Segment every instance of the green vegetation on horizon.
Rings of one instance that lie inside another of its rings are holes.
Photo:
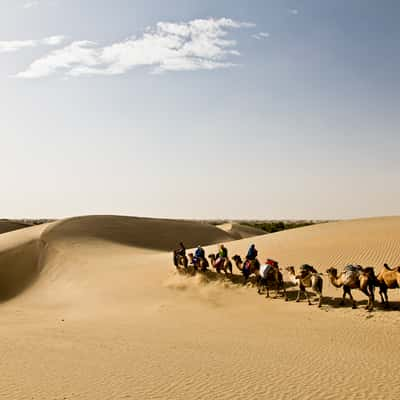
[[[262,230],[267,233],[274,233],[285,230],[297,228],[323,223],[330,222],[325,220],[261,220],[230,220],[232,221],[224,220],[213,220],[207,222],[213,225],[218,225],[226,223],[237,223],[242,225],[251,227],[256,228]]]

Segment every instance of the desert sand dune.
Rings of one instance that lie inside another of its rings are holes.
[[[249,244],[254,242],[259,250],[261,258],[271,257],[276,259],[285,265],[298,265],[304,263],[310,263],[324,270],[333,266],[342,266],[352,263],[357,263],[365,266],[369,265],[377,267],[381,267],[385,261],[391,264],[400,264],[400,217],[387,217],[383,218],[374,218],[326,223],[289,230],[262,236],[247,240],[240,240],[229,246],[232,252],[237,252],[244,254]]]
[[[264,235],[265,233],[263,230],[248,226],[237,223],[227,223],[225,224],[217,225],[218,228],[221,229],[226,232],[231,236],[236,239],[240,239],[258,236],[260,235]]]
[[[0,241],[0,301],[5,300],[18,294],[32,283],[34,279],[38,277],[42,267],[41,262],[41,256],[43,253],[43,244],[40,238],[43,231],[47,225],[41,225],[24,229],[20,229],[6,233],[2,233]]]
[[[65,240],[70,239],[76,241],[82,238],[87,240],[92,239],[103,240],[124,245],[148,249],[164,251],[170,251],[177,247],[180,240],[184,240],[186,247],[193,247],[199,244],[205,245],[213,243],[218,243],[222,241],[231,241],[233,237],[217,228],[208,224],[185,221],[116,216],[88,216],[67,219],[54,224],[49,227],[44,234],[44,239],[47,241],[61,239]]]
[[[384,311],[379,308],[368,314],[364,309],[336,308],[336,299],[342,292],[331,287],[324,276],[326,302],[320,310],[305,303],[285,302],[281,299],[270,299],[257,295],[255,289],[232,283],[230,279],[211,273],[192,277],[175,273],[169,250],[181,239],[193,247],[198,242],[210,244],[208,252],[217,249],[212,243],[227,242],[230,236],[215,228],[194,223],[105,216],[75,218],[0,236],[0,270],[3,275],[1,281],[12,279],[11,269],[34,271],[35,277],[28,289],[0,305],[1,332],[0,341],[3,357],[7,361],[0,393],[3,399],[240,399],[268,398],[275,399],[394,399],[400,395],[397,375],[400,353],[394,350],[399,340],[400,311]],[[231,254],[245,252],[249,243],[255,241],[261,257],[273,257],[280,261],[282,267],[288,264],[313,263],[320,269],[355,262],[377,266],[382,262],[400,263],[400,218],[394,217],[332,223],[303,228],[226,243]],[[399,305],[399,292],[391,291],[389,298]],[[356,294],[357,300],[365,300],[362,295]]]

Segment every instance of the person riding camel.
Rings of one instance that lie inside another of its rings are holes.
[[[244,263],[244,268],[248,268],[249,264],[254,260],[257,260],[258,252],[254,244],[252,244],[249,249]]]
[[[196,249],[195,254],[193,260],[194,263],[196,263],[202,260],[203,259],[205,259],[205,252],[203,248],[199,245],[198,245]]]
[[[179,244],[179,248],[174,250],[174,264],[177,268],[178,266],[179,262],[179,257],[185,257],[186,255],[186,249],[183,243],[184,242],[180,242]]]
[[[228,257],[228,251],[226,247],[222,244],[221,244],[219,249],[218,256],[217,261],[216,259],[215,267],[218,268]]]

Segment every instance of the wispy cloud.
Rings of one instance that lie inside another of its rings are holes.
[[[198,19],[182,23],[175,23],[159,22],[155,28],[147,28],[140,37],[133,37],[103,47],[92,41],[76,41],[63,48],[55,50],[43,57],[36,60],[24,71],[17,74],[18,78],[39,78],[48,76],[60,71],[68,76],[95,75],[116,75],[125,73],[137,66],[150,66],[152,72],[210,70],[234,66],[229,57],[240,55],[236,41],[227,39],[228,32],[233,29],[252,27],[254,24],[239,22],[228,18],[210,19]]]
[[[271,36],[270,35],[268,32],[260,32],[256,34],[253,34],[252,37],[257,40],[260,40],[265,39]]]
[[[289,13],[293,14],[294,15],[298,15],[299,14],[299,10],[297,9],[289,9]]]
[[[7,53],[16,52],[22,49],[35,47],[43,45],[46,46],[54,46],[59,45],[65,41],[65,37],[60,35],[58,36],[53,36],[42,39],[36,40],[20,40],[4,41],[0,41],[0,53]]]
[[[26,2],[23,6],[24,9],[29,9],[37,6],[41,3],[37,0],[34,0]]]

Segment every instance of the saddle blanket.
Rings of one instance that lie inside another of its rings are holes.
[[[269,272],[272,267],[272,265],[268,264],[264,264],[260,266],[259,274],[263,279],[267,278]]]

